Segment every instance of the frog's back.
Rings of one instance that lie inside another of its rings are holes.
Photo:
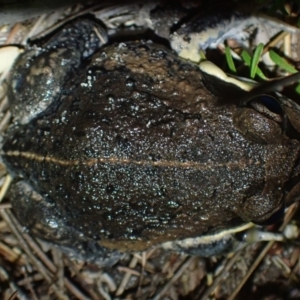
[[[266,176],[276,181],[279,177],[283,182],[289,176],[293,162],[282,161],[284,156],[296,157],[297,148],[292,140],[279,145],[262,145],[246,140],[235,128],[232,121],[235,105],[222,103],[203,86],[201,74],[197,67],[181,60],[164,48],[138,44],[106,47],[101,54],[93,58],[88,70],[81,74],[72,93],[64,97],[58,107],[51,108],[40,118],[33,120],[15,135],[8,136],[3,149],[9,154],[3,158],[13,165],[49,202],[54,201],[58,211],[68,212],[71,225],[93,238],[111,241],[124,240],[129,241],[128,248],[141,249],[153,244],[167,240],[199,235],[212,226],[218,226],[238,217],[237,212],[248,197],[261,193],[264,189]],[[270,162],[280,151],[279,163],[271,166]],[[9,155],[18,157],[18,164],[10,161]],[[136,247],[138,239],[142,244]]]

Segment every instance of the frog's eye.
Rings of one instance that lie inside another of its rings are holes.
[[[257,111],[261,113],[261,114],[278,123],[282,123],[283,121],[283,112],[281,107],[277,100],[273,97],[269,95],[261,95],[253,98],[249,100],[248,105],[253,108]]]
[[[278,114],[283,112],[280,105],[275,97],[268,95],[260,95],[255,97],[250,100],[250,105],[254,106],[253,105],[253,103],[261,103],[261,105],[263,105],[271,111]]]
[[[233,121],[235,126],[246,138],[259,143],[278,143],[282,135],[284,124],[283,112],[280,105],[277,100],[273,97],[268,95],[260,95],[252,98],[247,101],[247,107],[240,108],[234,113],[233,117]]]
[[[300,106],[297,102],[290,99],[278,93],[276,93],[276,97],[277,96],[283,111],[284,111],[284,114],[287,124],[285,124],[285,128],[288,129],[287,135],[288,134],[294,137],[295,138],[300,139],[299,135],[300,131]],[[293,131],[294,128],[294,133]]]

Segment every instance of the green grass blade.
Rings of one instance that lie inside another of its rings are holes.
[[[247,51],[245,50],[243,50],[241,54],[241,58],[242,58],[246,65],[250,67],[251,63],[251,57]],[[268,79],[263,73],[259,67],[257,67],[256,74],[258,76],[262,79],[264,80],[268,80]]]
[[[269,52],[270,57],[274,63],[284,70],[290,73],[294,73],[298,72],[286,59],[282,57],[273,50],[271,49]]]
[[[235,66],[231,53],[231,49],[227,46],[225,48],[225,52],[226,60],[230,70],[231,71],[234,73],[236,73],[237,72]]]
[[[300,94],[300,84],[298,84],[295,89],[296,93],[299,94]]]
[[[264,48],[264,44],[262,43],[260,43],[256,48],[254,52],[253,56],[251,60],[250,71],[250,77],[253,78],[254,78],[257,72],[259,62]]]
[[[246,65],[250,67],[251,61],[251,57],[247,51],[245,50],[243,50],[241,54],[241,57],[244,61]]]

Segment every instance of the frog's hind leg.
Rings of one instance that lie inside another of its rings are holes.
[[[85,60],[94,53],[108,41],[106,30],[99,24],[87,19],[79,19],[68,24],[60,31],[49,39],[42,47],[33,47],[20,56],[16,62],[10,76],[10,83],[8,91],[8,96],[12,113],[17,121],[22,124],[27,123],[41,113],[44,113],[53,103],[57,105],[57,101],[64,95],[72,91],[70,88],[66,89],[65,85],[73,80],[74,74]]]
[[[23,181],[20,181],[13,185],[11,190],[9,193],[14,211],[17,217],[28,230],[38,237],[55,245],[69,256],[69,257],[94,263],[103,267],[109,267],[116,263],[122,254],[116,251],[106,249],[100,246],[97,241],[87,237],[73,227],[68,225],[68,221],[61,214],[54,203],[48,201],[40,194],[34,191],[31,186]]]

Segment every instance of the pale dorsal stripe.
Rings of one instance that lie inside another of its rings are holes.
[[[129,158],[119,158],[114,156],[106,157],[101,157],[82,160],[71,160],[61,159],[51,156],[43,156],[30,152],[10,151],[6,151],[8,152],[0,154],[3,156],[7,156],[22,157],[29,160],[35,160],[41,162],[45,162],[57,164],[64,166],[82,165],[86,165],[91,166],[97,164],[129,165],[146,166],[162,167],[179,168],[185,169],[210,170],[212,171],[216,168],[226,167],[229,168],[237,168],[245,167],[250,164],[253,165],[253,164],[257,165],[261,163],[258,161],[253,161],[253,159],[246,159],[233,162],[221,163],[210,162],[208,163],[201,163],[193,161],[187,161],[183,162],[176,160],[159,160],[155,161],[147,160],[136,160]]]

